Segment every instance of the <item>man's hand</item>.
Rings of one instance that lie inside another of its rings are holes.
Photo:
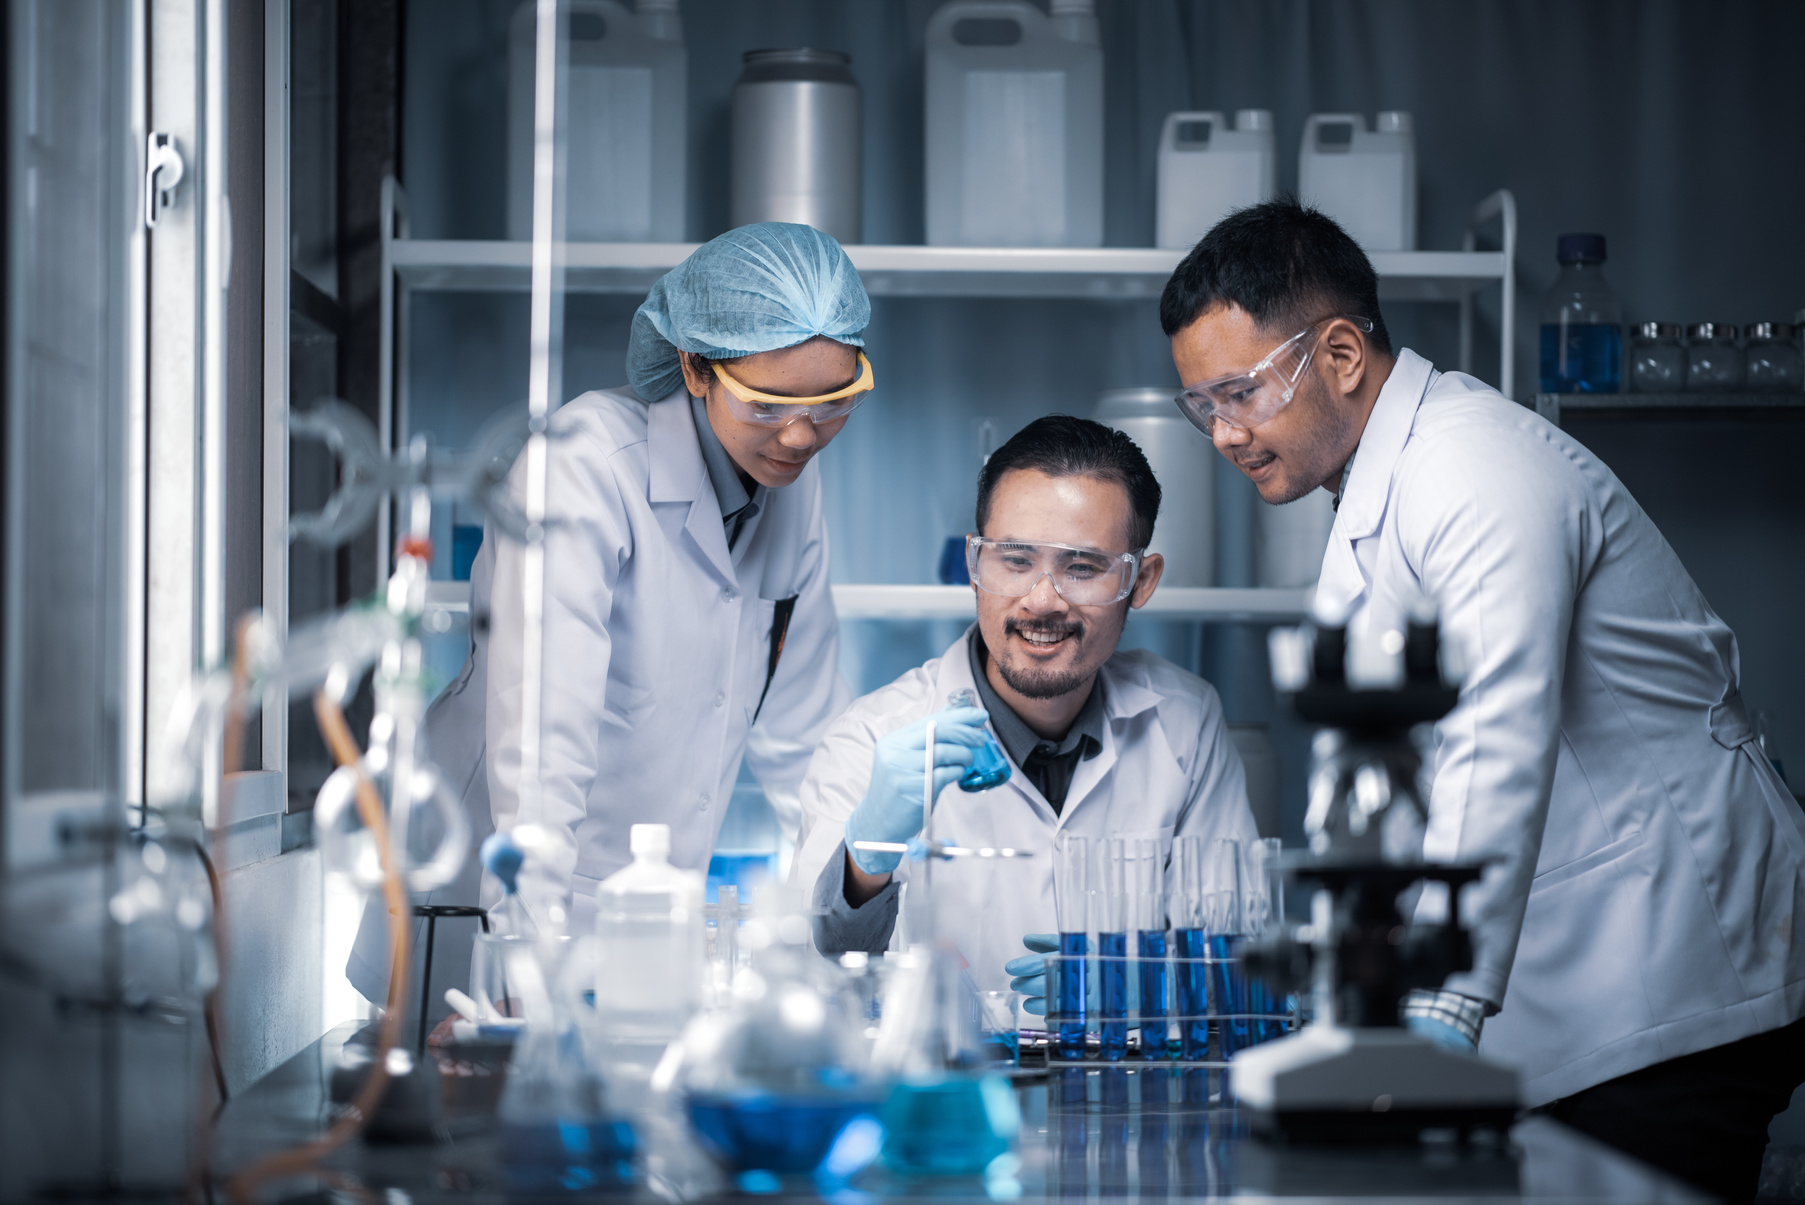
[[[871,877],[889,876],[901,862],[901,853],[855,849],[856,841],[905,843],[921,832],[923,817],[923,780],[926,757],[926,729],[930,719],[936,724],[933,795],[960,778],[971,765],[977,748],[987,739],[987,712],[977,708],[953,707],[884,735],[874,746],[872,775],[865,795],[844,826],[847,853],[856,868]]]

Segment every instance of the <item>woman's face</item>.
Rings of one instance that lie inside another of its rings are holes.
[[[769,488],[781,488],[795,481],[808,461],[838,434],[850,415],[817,425],[805,418],[777,428],[741,422],[727,405],[725,386],[706,365],[687,355],[681,361],[688,392],[705,400],[711,427],[738,467],[753,479]],[[851,384],[859,375],[856,348],[819,336],[792,347],[755,354],[733,362],[729,369],[735,379],[752,389],[781,396],[812,397],[834,392]]]

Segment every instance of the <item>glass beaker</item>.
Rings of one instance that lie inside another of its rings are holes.
[[[1791,323],[1758,322],[1745,327],[1746,351],[1746,384],[1749,389],[1772,392],[1798,392],[1805,387],[1805,362],[1798,347],[1794,346],[1795,328]]]
[[[1634,391],[1650,393],[1671,393],[1683,391],[1686,381],[1686,353],[1680,342],[1681,329],[1677,323],[1657,322],[1644,322],[1634,326],[1630,365],[1630,382]]]
[[[974,760],[968,771],[959,780],[958,787],[967,792],[977,792],[997,786],[1010,779],[1011,770],[1007,757],[993,731],[986,729],[986,743],[974,750]],[[947,701],[949,707],[982,708],[974,690],[962,688],[949,694]]]
[[[1740,389],[1744,383],[1745,365],[1742,351],[1737,346],[1737,328],[1734,324],[1704,322],[1693,324],[1688,331],[1688,349],[1687,390],[1697,392],[1728,392]]]

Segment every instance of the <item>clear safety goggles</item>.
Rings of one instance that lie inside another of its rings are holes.
[[[838,391],[817,396],[798,398],[761,392],[737,380],[718,361],[710,366],[725,388],[728,407],[737,418],[746,423],[769,427],[783,427],[805,418],[818,425],[849,415],[875,386],[872,365],[861,351],[856,358],[862,372],[853,383]]]
[[[1143,551],[1118,554],[1054,543],[1031,543],[997,540],[974,535],[968,537],[966,551],[970,580],[982,590],[1005,597],[1024,597],[1033,591],[1043,577],[1049,579],[1059,596],[1075,606],[1109,605],[1128,596],[1136,580]]]
[[[1316,321],[1280,345],[1250,369],[1189,386],[1174,398],[1181,410],[1194,425],[1212,438],[1216,421],[1238,429],[1251,429],[1271,419],[1293,399],[1300,381],[1322,339],[1318,329],[1336,321],[1348,321],[1365,333],[1371,333],[1374,323],[1361,317],[1331,316]]]

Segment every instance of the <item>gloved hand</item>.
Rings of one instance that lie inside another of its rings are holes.
[[[1474,1053],[1485,1014],[1485,1002],[1453,992],[1416,989],[1408,994],[1404,1007],[1404,1022],[1407,1029],[1437,1046],[1463,1053]]]
[[[1013,959],[1005,963],[1004,971],[1011,976],[1010,990],[1023,994],[1026,998],[1022,1006],[1024,1012],[1044,1017],[1046,1013],[1047,979],[1046,954],[1058,952],[1060,937],[1056,934],[1028,934],[1023,937],[1024,946],[1035,953]]]
[[[906,842],[922,830],[923,773],[926,756],[926,729],[930,718],[936,725],[933,795],[961,778],[973,762],[975,751],[987,738],[987,713],[980,708],[952,707],[881,736],[874,747],[872,774],[865,795],[844,826],[847,851],[859,869],[873,875],[893,872],[902,860],[898,853],[854,849],[855,841]]]

